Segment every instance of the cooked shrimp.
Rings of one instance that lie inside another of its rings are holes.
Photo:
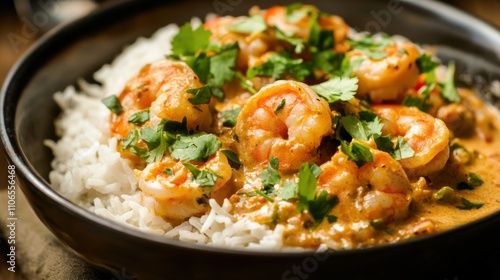
[[[188,129],[196,131],[201,130],[208,130],[211,124],[212,118],[210,111],[209,105],[205,104],[199,105],[193,105],[189,100],[193,95],[185,91],[189,89],[203,87],[196,75],[185,63],[163,60],[144,66],[137,75],[130,80],[118,97],[120,99],[123,109],[123,113],[119,115],[111,114],[111,131],[125,138],[133,126],[127,121],[132,114],[150,107],[150,121],[152,125],[159,123],[162,118],[181,122],[186,117]]]
[[[204,25],[205,29],[210,30],[212,33],[211,39],[216,40],[221,44],[225,44],[233,42],[237,42],[238,44],[239,50],[237,62],[237,68],[243,71],[247,70],[249,60],[259,57],[274,47],[278,39],[272,37],[265,33],[261,32],[253,34],[249,34],[234,32],[230,30],[230,26],[239,22],[245,19],[245,17],[239,17],[225,16],[223,17],[215,17],[207,21]]]
[[[384,126],[382,131],[384,135],[402,136],[409,145],[414,150],[414,157],[403,159],[399,161],[407,173],[410,178],[429,175],[442,169],[445,165],[449,156],[449,143],[450,133],[445,123],[439,119],[433,117],[421,111],[414,107],[408,107],[397,105],[377,105],[373,107],[382,120]]]
[[[331,30],[333,33],[335,43],[334,50],[341,53],[345,52],[348,47],[346,42],[347,34],[349,30],[349,27],[342,18],[334,15],[320,14],[318,15],[319,12],[315,7],[308,5],[304,5],[293,12],[296,14],[303,15],[294,22],[291,22],[287,17],[287,8],[283,6],[274,6],[264,11],[263,16],[268,25],[276,27],[287,34],[293,34],[293,36],[307,40],[309,39],[311,27],[311,23],[310,14],[312,13],[318,16],[318,23],[322,30]]]
[[[353,72],[359,79],[357,95],[360,99],[369,98],[372,102],[377,104],[385,101],[400,102],[404,99],[407,91],[415,86],[419,77],[419,70],[416,61],[419,56],[419,50],[411,43],[395,43],[387,46],[383,51],[386,57],[379,59],[374,59],[367,55],[365,51],[357,49],[352,50],[347,54],[351,62],[355,60],[363,59],[358,69],[354,69]]]
[[[323,138],[332,133],[332,125],[331,112],[327,102],[318,96],[310,87],[303,83],[292,81],[278,81],[263,88],[248,100],[238,117],[235,130],[239,140],[238,148],[239,156],[243,163],[248,165],[259,164],[266,164],[271,157],[278,158],[280,171],[298,171],[302,162],[315,162],[318,158],[318,148]]]
[[[206,187],[200,185],[192,179],[192,174],[182,163],[166,155],[160,162],[149,164],[143,171],[135,170],[135,174],[138,179],[138,185],[145,195],[152,197],[156,200],[155,212],[166,219],[171,220],[182,220],[191,216],[204,213],[209,208],[208,199],[217,195],[217,193],[222,192],[225,185],[232,175],[232,171],[227,159],[224,154],[219,151],[203,163],[199,162],[194,164],[199,170],[212,172],[218,176],[214,186]]]
[[[331,160],[321,165],[322,172],[318,179],[318,191],[325,189],[332,195],[337,195],[339,198],[339,203],[336,207],[339,219],[346,220],[353,223],[362,220],[380,221],[385,224],[406,217],[411,199],[411,185],[401,165],[387,153],[374,149],[370,148],[374,161],[359,167],[342,152],[338,151]]]

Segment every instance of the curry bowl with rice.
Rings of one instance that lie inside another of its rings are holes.
[[[408,252],[422,244],[434,245],[433,252],[439,252],[437,242],[454,235],[469,235],[494,221],[499,206],[498,111],[483,101],[496,95],[494,84],[466,85],[455,77],[488,73],[492,83],[498,73],[496,66],[485,61],[470,66],[472,51],[459,49],[460,57],[435,42],[414,38],[403,29],[376,34],[355,32],[343,5],[333,6],[317,3],[318,7],[298,4],[253,7],[248,16],[218,16],[202,21],[188,18],[160,29],[148,39],[137,40],[117,56],[110,51],[102,66],[93,61],[92,71],[74,77],[68,84],[48,87],[62,113],[52,104],[56,136],[44,130],[43,145],[52,166],[38,171],[52,186],[50,198],[64,203],[86,220],[82,225],[88,224],[119,232],[123,240],[134,240],[165,258],[190,255],[191,249],[227,259],[234,253],[244,259],[266,256],[281,268],[317,253],[329,254],[325,262],[347,263],[356,256],[391,258],[399,249]],[[39,214],[57,235],[67,231],[49,215]],[[93,260],[97,257],[80,244],[67,241],[72,248]],[[402,2],[407,12],[419,14],[415,4]],[[175,254],[168,256],[161,255],[161,246],[173,247]],[[124,261],[113,261],[98,258],[97,264],[113,266]],[[40,156],[27,146],[33,162],[39,164]],[[113,8],[124,9],[138,4],[127,3]],[[19,102],[37,101],[25,94]],[[142,250],[131,245],[119,250]],[[26,115],[17,110],[19,119],[26,121]],[[143,272],[134,273],[153,275],[155,270]],[[64,28],[57,34],[68,36]],[[398,14],[393,21],[404,21]],[[21,143],[35,139],[23,137]]]

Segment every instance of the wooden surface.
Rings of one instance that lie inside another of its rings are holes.
[[[4,79],[11,67],[17,59],[30,45],[36,38],[29,36],[25,36],[18,38],[17,44],[13,44],[12,39],[12,34],[23,34],[23,22],[18,19],[12,1],[8,0],[0,0],[0,84],[3,84]],[[497,26],[500,27],[500,1],[496,0],[446,0],[446,2],[484,19]],[[4,251],[0,256],[0,279],[8,280],[15,279],[24,279],[20,272],[12,273],[7,270]],[[5,184],[7,176],[7,164],[3,156],[2,148],[0,143],[0,179],[0,188],[5,188]],[[0,252],[5,249],[1,247],[2,242],[0,240]],[[3,228],[3,226],[0,230],[0,235]],[[4,224],[1,220],[0,224]],[[466,278],[458,278],[461,280]]]

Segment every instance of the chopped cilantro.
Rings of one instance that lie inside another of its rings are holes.
[[[261,190],[256,190],[255,193],[263,197],[269,202],[274,203],[274,199],[271,198],[268,194]]]
[[[143,127],[140,131],[139,136],[142,140],[146,142],[149,150],[148,157],[146,160],[149,163],[160,161],[163,157],[164,154],[167,149],[167,144],[166,140],[164,136],[164,125],[166,121],[164,118],[155,128],[149,127]]]
[[[396,142],[396,146],[393,151],[388,152],[394,159],[399,160],[410,158],[414,157],[415,154],[414,150],[413,150],[402,136],[398,136]]]
[[[433,60],[433,58],[431,55],[424,53],[418,57],[418,58],[416,62],[420,70],[420,73],[428,73],[434,71],[434,69],[440,65],[440,63]]]
[[[364,145],[357,142],[353,142],[350,146],[346,141],[342,140],[341,143],[341,151],[348,156],[348,159],[353,161],[358,165],[356,166],[360,167],[366,163],[369,163],[374,161],[373,155],[371,152],[369,147]]]
[[[221,150],[221,151],[228,159],[239,167],[241,164],[241,163],[237,155],[233,151],[229,150]]]
[[[392,141],[392,136],[390,135],[382,136],[378,135],[374,135],[374,139],[378,149],[385,152],[389,153],[395,160],[400,160],[413,157],[415,154],[414,150],[410,147],[406,141],[401,135],[396,138],[396,146]]]
[[[279,166],[278,159],[279,158],[271,157],[269,161],[269,164],[263,172],[259,176],[264,186],[264,189],[272,187],[275,185],[280,183],[281,179],[281,177],[278,171]]]
[[[261,15],[254,15],[252,16],[247,18],[233,24],[228,27],[228,30],[233,32],[244,33],[259,33],[264,31],[267,29],[267,25],[264,19]]]
[[[285,33],[286,32],[282,31],[276,27],[275,26],[275,30],[276,38],[290,44],[294,47],[294,52],[298,54],[302,53],[305,49],[306,48],[304,39],[295,37],[293,37],[293,35]]]
[[[279,111],[283,109],[286,104],[286,99],[282,99],[282,100],[279,105],[275,108],[274,113],[277,114],[278,114]]]
[[[228,127],[233,127],[236,125],[237,119],[242,109],[241,107],[238,107],[230,110],[226,110],[221,113],[221,116],[223,120],[223,126]]]
[[[221,143],[215,135],[211,134],[202,133],[186,136],[179,135],[174,143],[169,147],[169,151],[172,157],[179,160],[184,161],[205,161],[219,149],[221,145]]]
[[[256,91],[253,84],[249,79],[239,72],[236,72],[236,76],[240,81],[240,86],[244,89],[248,90],[249,93],[254,94],[256,93]]]
[[[442,95],[447,101],[452,102],[459,102],[460,98],[456,89],[454,81],[455,67],[455,63],[451,60],[448,65],[448,69],[444,80],[442,86]]]
[[[104,105],[112,112],[118,115],[119,115],[123,112],[123,108],[120,101],[116,95],[111,95],[101,100]]]
[[[333,103],[340,100],[343,101],[348,101],[352,99],[355,95],[358,88],[358,77],[349,78],[335,77],[327,81],[310,87],[320,96],[330,103]]]
[[[238,44],[236,42],[234,43],[227,44],[222,47],[221,52],[217,54],[210,57],[210,72],[213,77],[214,82],[215,82],[214,86],[222,86],[226,82],[230,81],[234,78],[235,74],[234,68],[236,67],[236,62],[239,50]]]
[[[163,169],[162,173],[173,176],[174,174],[175,176],[174,171],[172,168],[168,168],[164,170]]]
[[[168,119],[164,121],[164,130],[168,133],[173,136],[174,140],[176,135],[186,135],[188,134],[187,123],[187,119],[185,116],[182,121],[183,122],[180,122],[172,120],[168,120]]]
[[[365,59],[361,58],[356,58],[352,60],[350,58],[347,54],[342,61],[341,64],[339,72],[338,70],[338,75],[344,77],[349,77],[353,76],[353,72],[358,70]]]
[[[194,95],[194,97],[188,99],[191,103],[195,105],[204,104],[209,104],[212,96],[212,92],[210,87],[207,85],[204,86],[199,88],[195,88],[186,90],[186,92],[187,92]]]
[[[354,138],[367,141],[371,138],[376,134],[381,134],[383,126],[379,117],[376,115],[367,111],[362,111],[359,113],[361,120],[358,120],[354,115],[348,115],[344,117],[340,118],[340,122],[349,134]]]
[[[130,130],[126,138],[123,140],[122,145],[122,151],[124,151],[129,148],[136,145],[139,139],[139,131],[137,130]]]
[[[407,95],[404,100],[403,99],[402,105],[409,107],[417,107],[420,111],[427,112],[432,106],[431,104],[427,103],[427,99],[421,98],[420,97]]]
[[[298,196],[299,196],[298,209],[301,212],[308,210],[312,217],[314,218],[315,222],[313,229],[318,226],[322,222],[324,218],[329,216],[328,214],[338,202],[338,198],[334,196],[329,197],[328,191],[323,190],[316,196],[317,184],[317,180],[322,170],[316,164],[303,163],[299,171]],[[328,218],[329,222],[333,218]]]
[[[335,41],[334,38],[333,30],[322,30],[320,25],[319,25],[317,16],[310,16],[310,25],[309,40],[308,42],[313,51],[320,51],[332,49],[334,46]]]
[[[286,19],[291,23],[295,23],[302,19],[305,16],[310,12],[308,9],[301,9],[305,6],[304,5],[300,3],[295,3],[288,5],[286,8]]]
[[[466,210],[477,209],[481,208],[484,204],[485,203],[476,202],[472,202],[462,197],[461,199],[462,205],[457,206],[455,207],[461,210]]]
[[[193,29],[190,23],[185,23],[180,29],[178,34],[174,36],[171,43],[172,49],[173,54],[180,56],[187,56],[196,54],[198,51],[206,49],[209,44],[210,38],[212,32],[204,29],[203,25],[200,25],[197,29]]]
[[[298,209],[301,212],[309,208],[309,202],[314,200],[316,191],[318,174],[314,172],[314,168],[312,168],[313,164],[305,163],[301,165],[299,172],[298,194],[299,198]]]
[[[308,76],[312,75],[312,66],[310,63],[306,63],[301,59],[293,59],[289,54],[285,53],[274,53],[269,57],[267,61],[262,64],[252,68],[248,69],[246,74],[249,79],[251,79],[257,76],[270,76],[276,79],[282,78],[285,73],[288,73],[295,77],[297,80],[302,81]]]
[[[149,120],[149,109],[145,109],[147,110],[140,111],[136,113],[135,113],[129,117],[128,122],[139,125]]]
[[[358,40],[349,40],[349,42],[353,48],[358,50],[365,51],[379,52],[384,50],[390,45],[394,43],[391,39],[387,34],[383,34],[379,37],[375,37],[371,34],[367,34],[360,39]]]
[[[478,187],[482,185],[485,182],[475,173],[472,172],[468,174],[467,183],[472,186],[474,187]]]
[[[314,67],[318,68],[324,71],[329,74],[334,75],[340,70],[344,56],[336,53],[334,50],[324,50],[324,51],[313,53],[313,63]]]
[[[278,196],[279,197],[285,200],[289,200],[294,198],[297,194],[298,190],[298,185],[294,180],[290,179],[283,181],[283,186]]]
[[[461,182],[457,184],[457,189],[460,190],[472,190],[480,186],[485,182],[475,173],[472,172],[467,175],[467,181],[465,182]]]
[[[199,186],[204,187],[213,187],[218,179],[222,177],[211,170],[201,170],[192,164],[188,163],[183,163],[183,164],[192,174],[193,175],[192,180],[196,182]]]

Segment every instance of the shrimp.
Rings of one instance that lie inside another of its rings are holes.
[[[266,164],[271,157],[278,158],[280,171],[298,171],[302,162],[313,162],[318,160],[318,148],[323,138],[332,133],[332,118],[328,103],[320,97],[306,84],[294,81],[278,81],[263,88],[248,100],[238,117],[235,130],[239,140],[238,151],[241,160],[245,165]]]
[[[420,54],[418,49],[412,43],[407,42],[403,43],[396,43],[388,45],[382,52],[386,57],[379,59],[371,58],[365,51],[357,49],[352,50],[346,54],[351,62],[358,60],[362,60],[361,64],[358,69],[353,69],[353,73],[359,78],[357,97],[361,99],[368,98],[374,103],[378,104],[385,101],[396,102],[401,102],[406,95],[407,91],[415,86],[418,80],[420,72],[418,67],[416,61]]]
[[[287,7],[281,6],[274,6],[262,12],[264,18],[268,25],[276,27],[287,34],[293,34],[293,36],[307,40],[309,39],[311,27],[311,14],[317,15],[318,19],[317,20],[319,25],[322,30],[331,30],[333,34],[335,43],[334,48],[335,52],[343,53],[348,49],[347,40],[346,40],[349,29],[349,27],[342,18],[334,15],[320,14],[315,7],[308,5],[304,5],[293,12],[296,15],[300,15],[302,16],[294,21],[290,21],[287,16]]]
[[[379,221],[385,224],[401,219],[407,216],[411,199],[411,184],[401,165],[387,153],[376,149],[370,148],[374,160],[359,167],[342,152],[338,151],[329,161],[321,165],[322,172],[318,179],[318,191],[326,190],[333,195],[337,195],[339,199],[339,203],[336,207],[340,219],[355,222],[359,220],[364,220]]]
[[[421,111],[414,107],[407,107],[399,105],[375,105],[373,107],[381,119],[384,126],[381,132],[385,135],[402,136],[409,145],[414,150],[414,157],[403,159],[399,161],[407,173],[408,176],[412,178],[429,175],[442,169],[445,165],[449,157],[449,147],[450,133],[445,123],[441,120],[433,117]]]
[[[171,157],[165,156],[162,161],[150,164],[143,170],[135,170],[135,175],[138,180],[138,184],[144,195],[154,198],[156,202],[155,209],[155,213],[166,219],[174,221],[179,221],[192,216],[202,214],[209,209],[208,199],[216,196],[224,191],[226,184],[233,174],[230,166],[226,157],[222,152],[219,151],[203,163],[199,162],[194,164],[198,169],[216,174],[217,178],[214,185],[208,187],[202,186],[193,179],[191,173],[182,162],[177,161]]]
[[[249,34],[234,32],[230,30],[230,26],[239,22],[245,19],[245,17],[239,17],[225,16],[223,17],[215,17],[207,21],[204,25],[205,29],[212,32],[211,40],[217,40],[221,44],[225,44],[235,42],[237,42],[239,49],[237,61],[237,69],[244,71],[248,68],[249,61],[259,57],[270,50],[273,49],[278,40],[263,32],[253,34]]]
[[[188,128],[195,131],[209,129],[212,120],[209,105],[205,104],[199,105],[194,105],[188,100],[193,96],[185,91],[188,89],[203,87],[196,75],[185,63],[163,60],[144,66],[137,75],[129,80],[124,89],[118,96],[124,111],[119,115],[111,114],[111,132],[125,138],[134,125],[128,121],[130,116],[139,111],[145,110],[150,107],[150,112],[151,126],[158,123],[164,118],[181,122],[185,116]]]

